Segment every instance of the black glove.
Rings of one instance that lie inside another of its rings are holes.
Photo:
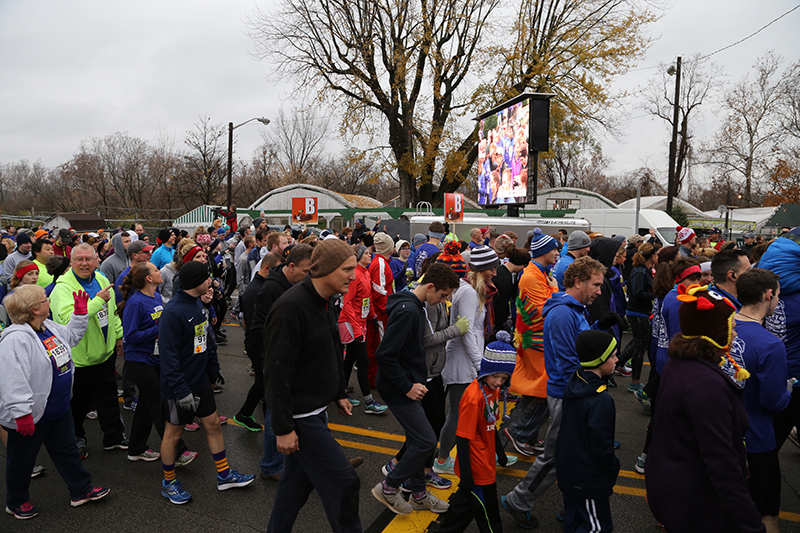
[[[496,430],[495,433],[495,441],[497,460],[498,464],[503,467],[507,466],[508,460],[507,456],[502,445],[500,437],[500,432]]]
[[[465,490],[470,490],[474,487],[474,482],[471,470],[469,447],[469,440],[465,438],[457,436],[456,439],[457,454],[459,462],[460,482],[459,487]]]
[[[602,330],[606,330],[610,328],[615,325],[623,327],[625,323],[623,317],[618,314],[614,312],[610,312],[603,317],[597,321],[597,327]]]
[[[212,385],[218,384],[223,385],[225,384],[225,380],[224,375],[219,370],[209,372],[209,378]]]

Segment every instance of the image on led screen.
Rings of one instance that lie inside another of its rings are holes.
[[[479,172],[478,183],[478,204],[485,205],[523,204],[526,200],[528,168],[529,142],[530,100],[523,100],[484,118],[480,121],[478,155]]]

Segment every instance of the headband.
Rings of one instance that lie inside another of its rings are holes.
[[[674,281],[676,284],[681,282],[681,281],[694,274],[700,274],[702,273],[701,269],[699,265],[694,265],[687,268],[675,277]]]
[[[38,271],[38,266],[35,264],[30,264],[18,269],[15,273],[15,275],[18,280],[22,280],[25,275],[29,272],[36,270]]]
[[[202,251],[202,247],[195,245],[184,255],[183,262],[186,263],[192,261],[194,257],[195,257],[197,253]]]

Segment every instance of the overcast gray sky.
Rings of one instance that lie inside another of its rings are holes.
[[[256,5],[265,10],[278,1],[162,0],[115,1],[79,0],[0,0],[0,164],[26,159],[54,166],[67,161],[77,150],[81,141],[123,130],[154,143],[157,136],[167,134],[182,148],[182,138],[201,115],[208,115],[214,123],[241,122],[256,116],[276,117],[281,106],[288,110],[288,84],[269,78],[269,64],[253,60],[245,21]],[[797,4],[798,0],[749,1],[741,0],[675,0],[651,30],[656,40],[639,67],[648,67],[697,53],[709,53],[744,37]],[[603,149],[613,159],[612,172],[630,171],[646,163],[656,168],[666,168],[668,132],[662,121],[650,118],[632,102],[626,113],[630,119],[621,142],[606,140]],[[787,64],[800,58],[800,9],[751,39],[713,57],[734,80],[746,72],[758,57],[771,48],[784,57]],[[237,157],[248,159],[261,141],[258,122],[237,130]],[[635,90],[657,71],[646,69],[627,73],[614,87]],[[698,138],[711,133],[715,124],[710,105],[705,114],[709,127],[696,129]]]

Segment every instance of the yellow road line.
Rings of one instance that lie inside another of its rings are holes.
[[[329,423],[329,428],[332,430],[354,434],[371,437],[395,441],[398,442],[405,442],[405,437],[401,435],[362,428],[351,426]]]

